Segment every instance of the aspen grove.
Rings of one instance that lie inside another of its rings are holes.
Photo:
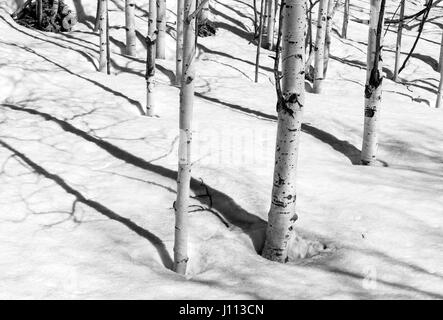
[[[9,299],[382,299],[443,299],[443,112],[443,0],[62,0],[0,0],[0,183],[0,298]],[[202,315],[216,312],[202,307]]]

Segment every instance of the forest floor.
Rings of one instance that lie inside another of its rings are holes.
[[[362,299],[398,298],[443,299],[443,112],[434,108],[438,82],[437,62],[443,21],[441,8],[435,10],[398,85],[391,80],[396,34],[392,25],[385,38],[385,79],[380,132],[379,167],[358,166],[362,135],[367,33],[368,1],[352,1],[348,40],[340,38],[342,8],[335,15],[331,59],[323,95],[307,94],[299,165],[297,233],[306,241],[319,241],[327,248],[312,258],[307,250],[291,251],[292,258],[306,257],[286,265],[269,262],[255,253],[262,243],[270,201],[276,127],[276,117],[271,52],[263,50],[259,84],[253,82],[256,47],[251,43],[253,11],[251,0],[213,0],[211,9],[218,32],[215,37],[199,39],[197,57],[197,87],[194,118],[195,127],[189,274],[185,279],[171,271],[177,160],[179,90],[173,85],[175,65],[175,4],[170,0],[167,30],[167,60],[158,61],[156,95],[158,118],[141,117],[145,97],[143,38],[147,30],[147,1],[137,1],[137,58],[124,56],[124,15],[120,1],[110,0],[112,71],[110,76],[98,72],[98,35],[92,31],[96,1],[67,1],[77,12],[80,22],[72,33],[50,34],[16,25],[9,15],[16,7],[16,1],[2,0],[0,6],[0,298],[157,299]],[[405,33],[403,59],[416,37],[418,23],[413,22]],[[407,13],[421,10],[420,1],[408,1]],[[387,17],[393,14],[399,1],[388,1]]]

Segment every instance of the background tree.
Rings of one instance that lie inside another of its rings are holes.
[[[376,161],[376,157],[378,144],[378,128],[379,114],[382,98],[383,67],[382,60],[382,45],[384,18],[386,0],[371,0],[370,19],[367,54],[367,78],[365,92],[365,101],[364,124],[363,143],[361,157],[361,163],[364,165],[374,165]]]
[[[156,52],[156,58],[161,59],[165,59],[166,57],[166,0],[157,0],[157,27],[158,35],[157,33]]]
[[[265,17],[264,12],[265,8],[265,0],[261,0],[260,13],[260,18],[258,31],[258,35],[257,48],[256,54],[255,75],[255,81],[257,84],[258,80],[259,72],[260,58],[261,50],[263,35],[264,23]]]
[[[175,229],[174,256],[174,271],[180,274],[186,274],[188,259],[188,212],[190,191],[191,171],[191,153],[192,131],[192,120],[194,99],[195,61],[196,38],[195,21],[196,0],[185,0],[184,5],[184,47],[183,74],[180,97],[180,113],[179,126],[180,130],[178,155],[179,159],[177,185],[177,198],[174,206],[176,218]]]
[[[125,17],[126,39],[126,54],[130,56],[136,56],[136,45],[135,22],[135,0],[125,0]]]
[[[275,17],[275,0],[268,0],[266,1],[267,9],[267,28],[265,44],[265,48],[270,49],[268,50],[273,50],[274,44],[274,37]]]
[[[107,72],[107,17],[107,13],[108,9],[107,4],[107,0],[101,0],[101,4],[100,9],[101,9],[99,17],[99,50],[100,54],[99,59],[99,71],[102,72]]]
[[[324,76],[322,77],[326,78],[327,71],[329,62],[330,47],[332,42],[332,38],[333,20],[337,7],[339,3],[339,0],[329,0],[328,4],[327,15],[326,31],[325,40],[324,66]]]
[[[317,26],[317,31],[315,47],[314,49],[315,53],[314,79],[314,93],[321,93],[322,87],[322,83],[324,79],[324,61],[325,45],[327,14],[327,10],[328,0],[320,0],[319,7]]]
[[[342,36],[345,40],[347,37],[347,33],[349,20],[350,6],[350,0],[344,0],[344,10],[343,19],[342,32]]]
[[[405,0],[401,0],[400,4],[399,21],[397,31],[396,52],[395,56],[394,77],[394,81],[398,82],[398,78],[400,63],[401,54],[402,42],[402,34],[403,30],[405,6]]]
[[[280,15],[280,28],[276,48],[275,72],[276,78],[276,87],[278,98],[277,108],[278,112],[278,124],[272,196],[271,207],[269,211],[265,245],[262,254],[267,259],[280,262],[286,262],[287,258],[288,245],[294,233],[293,226],[297,218],[296,211],[296,176],[299,146],[304,103],[304,84],[306,20],[306,0],[282,0]],[[282,75],[278,70],[280,55],[280,38],[283,42],[281,58],[282,66]],[[282,81],[280,88],[280,77]]]
[[[146,82],[146,112],[145,110],[147,116],[154,116],[155,114],[154,85],[155,87],[155,71],[156,49],[155,50],[157,34],[156,23],[157,7],[156,0],[149,0],[149,13],[148,30],[148,34],[146,38],[147,51],[146,66],[146,72],[145,76]]]
[[[442,102],[443,96],[442,98],[443,90],[443,68],[440,68],[440,81],[437,96],[436,108],[441,108],[442,104]],[[441,47],[440,54],[440,58],[439,65],[442,66],[443,64],[443,32],[442,34]]]
[[[177,24],[176,47],[176,85],[180,86],[181,84],[182,73],[183,65],[183,34],[184,12],[184,0],[177,0]]]

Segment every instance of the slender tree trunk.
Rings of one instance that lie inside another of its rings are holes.
[[[312,35],[312,8],[309,6],[307,6],[307,13],[306,11],[307,19],[307,36],[305,41],[305,45],[307,49],[308,53],[310,53],[312,49],[313,38]]]
[[[95,23],[94,28],[94,32],[98,32],[99,31],[100,21],[100,13],[102,9],[101,8],[102,4],[102,0],[97,0],[97,7]]]
[[[147,49],[146,72],[145,78],[146,80],[146,94],[147,98],[146,105],[146,115],[151,117],[155,115],[154,86],[155,88],[155,76],[156,42],[157,32],[156,23],[157,7],[156,0],[149,0],[149,17],[148,34],[146,38]]]
[[[400,6],[399,21],[397,33],[396,52],[395,58],[394,77],[394,81],[398,83],[398,77],[400,65],[401,52],[402,44],[403,19],[404,18],[405,6],[405,0],[401,0]]]
[[[314,48],[315,52],[314,82],[314,93],[321,93],[322,89],[322,84],[324,77],[324,61],[326,28],[327,12],[327,0],[320,0],[319,7],[317,27],[316,43]]]
[[[437,97],[436,108],[441,108],[442,106],[442,102],[443,96],[442,98],[443,90],[443,68],[440,68],[440,80],[438,92]],[[440,56],[440,60],[439,62],[441,67],[443,64],[443,33],[442,33],[441,52]]]
[[[440,73],[443,69],[443,47],[442,45],[440,52],[440,56],[438,70]],[[442,37],[442,41],[443,43],[443,39]],[[443,35],[442,36],[443,38]]]
[[[37,24],[39,28],[42,26],[42,22],[43,8],[42,0],[37,0],[36,5],[36,14]]]
[[[192,119],[194,98],[195,62],[196,37],[195,28],[195,18],[187,20],[196,9],[196,0],[185,0],[184,13],[185,11],[184,32],[184,52],[183,75],[180,98],[180,125],[178,179],[177,180],[177,199],[175,203],[176,222],[175,229],[174,258],[174,270],[181,275],[186,273],[188,258],[187,250],[188,244],[188,211],[190,191],[191,169],[191,153],[192,131]]]
[[[110,61],[111,63],[110,41],[110,26],[109,11],[107,8],[106,13],[106,66],[107,74],[110,75],[111,73],[111,66]]]
[[[273,50],[274,46],[274,38],[275,18],[275,0],[267,0],[267,13],[268,11],[267,20],[267,33],[266,37],[265,48],[270,49],[268,50]]]
[[[361,157],[361,163],[364,165],[374,165],[376,162],[376,157],[378,145],[378,126],[382,95],[382,91],[383,73],[382,69],[383,65],[382,60],[382,43],[384,19],[384,13],[386,0],[371,0],[370,18],[370,22],[368,40],[367,65],[367,79],[365,91],[365,111],[364,124],[363,143]]]
[[[342,36],[345,40],[347,37],[347,32],[349,20],[350,4],[350,0],[344,0],[344,12],[343,19],[342,32]]]
[[[130,56],[136,56],[136,45],[135,22],[135,0],[125,0],[125,14],[126,36],[126,54]]]
[[[324,64],[324,70],[323,77],[326,78],[326,77],[329,61],[330,48],[332,40],[333,16],[334,18],[335,8],[336,10],[335,4],[338,3],[338,0],[329,0],[328,2],[327,17],[326,29],[325,42]]]
[[[261,8],[263,15],[263,30],[267,30],[267,24],[269,12],[268,14],[268,8],[267,1],[269,1],[270,0],[265,0],[262,8]]]
[[[166,59],[166,0],[157,0],[157,7],[158,5],[157,12],[157,30],[158,30],[156,46],[156,57],[159,59]]]
[[[176,85],[179,86],[181,85],[182,74],[183,64],[183,41],[184,7],[184,0],[177,0],[177,24],[176,47]]]
[[[267,259],[280,262],[287,262],[288,246],[294,234],[293,226],[297,219],[296,210],[296,177],[298,154],[304,103],[304,71],[306,19],[306,0],[282,0],[283,13],[280,20],[282,27],[282,88],[279,94],[278,111],[278,122],[274,174],[271,207],[269,211],[265,245],[262,254]],[[280,50],[277,45],[277,52]],[[279,85],[278,80],[277,93]]]
[[[101,7],[100,5],[101,11],[99,17],[99,31],[100,39],[99,50],[100,54],[99,61],[99,71],[105,73],[107,70],[107,31],[106,33],[107,27],[107,0],[101,0]]]
[[[259,27],[258,42],[257,46],[256,59],[255,78],[255,83],[259,82],[258,81],[259,70],[260,60],[260,56],[262,43],[263,35],[264,12],[264,10],[265,0],[261,0],[260,18]]]

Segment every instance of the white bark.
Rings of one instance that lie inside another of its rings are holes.
[[[158,30],[156,46],[156,55],[157,59],[166,59],[166,0],[157,0],[157,30]]]
[[[319,7],[317,27],[316,43],[314,48],[315,54],[314,77],[314,93],[321,93],[322,89],[322,85],[324,77],[324,54],[326,30],[327,10],[327,6],[328,0],[320,0]]]
[[[273,50],[274,46],[274,40],[275,20],[275,0],[267,0],[266,4],[267,6],[267,30],[265,44],[265,48],[270,49],[268,50]]]
[[[326,78],[327,68],[328,70],[329,58],[330,48],[332,40],[332,34],[331,36],[333,25],[333,18],[335,11],[335,4],[339,1],[333,0],[328,0],[327,17],[326,28],[325,43],[324,64],[323,77]]]
[[[99,17],[99,37],[100,41],[99,46],[99,50],[100,54],[99,59],[99,71],[102,72],[106,73],[107,71],[107,12],[108,8],[107,3],[108,5],[107,0],[101,0],[101,4],[100,9],[101,9]]]
[[[100,23],[100,15],[102,8],[102,0],[97,0],[96,17],[94,27],[94,32],[95,32],[99,31]]]
[[[381,29],[380,39],[380,43],[377,43],[377,30],[380,18],[383,22],[383,18],[380,13],[382,0],[371,0],[370,18],[370,22],[368,40],[367,65],[367,79],[365,93],[365,113],[364,124],[363,143],[361,157],[361,163],[364,165],[374,165],[376,162],[376,157],[378,145],[378,134],[379,114],[381,105],[383,73],[382,69],[383,65],[382,60],[382,49],[381,51],[383,33]]]
[[[438,92],[437,97],[436,108],[441,108],[442,106],[443,100],[442,102],[443,96],[442,98],[443,90],[443,68],[440,68],[440,80]],[[439,62],[441,67],[443,64],[443,32],[442,34],[441,51],[440,60]]]
[[[401,0],[400,6],[399,21],[397,33],[396,50],[395,58],[394,75],[394,81],[398,82],[398,76],[400,65],[402,41],[403,21],[405,9],[405,0]]]
[[[442,45],[440,52],[440,56],[438,70],[440,73],[443,69],[443,47]],[[443,41],[443,40],[442,38],[442,43]],[[443,35],[441,36],[443,37]]]
[[[154,98],[155,76],[156,40],[157,35],[156,22],[157,9],[156,0],[149,0],[149,14],[148,31],[148,35],[146,39],[147,49],[146,72],[145,79],[146,77],[146,112],[145,110],[147,116],[155,116],[155,102]]]
[[[125,13],[126,35],[126,54],[130,56],[136,56],[136,45],[135,22],[135,0],[125,0]]]
[[[347,32],[349,20],[350,4],[350,0],[344,0],[344,12],[343,19],[342,32],[342,36],[345,40],[347,37]]]
[[[176,47],[176,85],[179,86],[181,85],[182,74],[183,64],[183,35],[184,13],[184,0],[177,0],[177,24]]]
[[[196,0],[185,0],[184,13],[185,11],[184,34],[184,52],[183,75],[180,98],[180,128],[179,147],[178,158],[179,156],[177,187],[177,198],[175,205],[176,222],[175,227],[174,260],[174,270],[181,275],[186,273],[188,258],[187,250],[188,244],[188,211],[190,190],[191,172],[191,153],[192,131],[192,119],[194,98],[195,62],[195,18],[188,21],[188,17],[196,10]]]
[[[284,7],[282,31],[282,101],[279,105],[277,138],[271,207],[269,213],[265,244],[262,255],[268,259],[280,262],[286,262],[288,246],[294,233],[293,226],[296,219],[296,174],[303,112],[304,98],[305,39],[306,33],[306,0],[283,0],[282,4]]]
[[[259,74],[260,58],[261,50],[263,35],[263,30],[264,26],[263,26],[265,18],[264,13],[264,5],[265,1],[261,0],[260,13],[260,17],[258,39],[256,55],[255,76],[255,83],[257,83],[259,79]]]

